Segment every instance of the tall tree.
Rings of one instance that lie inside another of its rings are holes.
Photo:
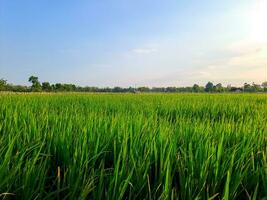
[[[41,85],[38,79],[38,77],[34,76],[30,76],[28,81],[32,83],[32,86],[31,87],[32,91],[37,92],[41,91],[42,87],[41,89]]]
[[[64,88],[63,87],[61,83],[57,83],[53,86],[56,88],[53,88],[57,91],[63,91]]]
[[[251,92],[252,90],[252,88],[250,84],[246,83],[245,82],[243,88],[244,92]]]
[[[253,88],[253,92],[262,92],[263,90],[261,87],[261,85],[253,83],[252,88]]]
[[[0,91],[4,91],[6,89],[7,81],[3,79],[0,79]]]
[[[265,82],[264,83],[263,81],[262,86],[265,92],[267,92],[267,81]]]
[[[151,90],[147,87],[139,87],[138,86],[137,91],[142,92],[149,92]]]
[[[223,92],[224,90],[224,89],[221,83],[217,83],[219,84],[216,84],[215,89],[216,92]]]
[[[52,90],[52,88],[49,82],[43,82],[42,85],[42,90],[48,92]]]
[[[212,82],[208,82],[205,87],[205,91],[208,92],[213,92],[214,86]]]
[[[192,88],[192,91],[195,92],[200,92],[200,86],[196,84],[194,84]]]

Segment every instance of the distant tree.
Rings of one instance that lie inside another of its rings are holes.
[[[168,87],[166,88],[166,92],[169,92],[169,93],[174,93],[174,92],[177,92],[177,88],[176,87]],[[149,88],[148,88],[149,89]],[[149,91],[149,90],[148,90]]]
[[[38,77],[32,76],[30,76],[28,81],[32,83],[33,84],[35,84],[39,82],[38,79]]]
[[[114,87],[112,90],[112,92],[118,93],[123,92],[123,88],[119,87]]]
[[[52,88],[49,82],[43,82],[42,85],[42,90],[48,92],[49,92],[53,89]]]
[[[138,86],[137,91],[142,92],[149,92],[151,90],[147,87],[139,87]]]
[[[200,86],[196,84],[194,84],[192,88],[193,93],[194,92],[198,92],[196,93],[200,92]]]
[[[54,86],[54,90],[57,91],[63,91],[63,87],[61,83],[56,83]]]
[[[244,92],[252,92],[252,88],[250,84],[246,83],[244,83],[243,88]]]
[[[107,87],[105,88],[104,89],[103,87],[102,92],[111,92],[113,90],[111,88]],[[132,88],[130,89],[129,87],[129,90],[134,91],[134,88]]]
[[[6,80],[2,79],[0,79],[0,91],[2,91],[6,90],[7,82]]]
[[[214,87],[213,89],[214,86],[212,82],[208,82],[205,87],[205,91],[208,92],[213,92],[213,91]]]
[[[252,91],[255,92],[262,92],[263,90],[261,87],[261,85],[253,83],[252,86]]]
[[[31,87],[32,91],[37,92],[41,91],[42,88],[40,82],[38,81],[38,77],[34,76],[30,76],[28,81],[32,83],[32,86]]]
[[[17,92],[29,92],[30,91],[28,87],[27,86],[17,85],[9,85],[10,88],[9,89],[10,91]]]
[[[151,90],[151,92],[165,92],[165,88],[161,87],[162,88],[157,87],[153,87]]]
[[[127,92],[134,93],[136,92],[135,89],[136,88],[130,87],[127,89]]]
[[[53,91],[57,92],[69,92],[73,91],[80,92],[117,92],[124,93],[129,92],[133,93],[140,92],[166,92],[170,93],[181,92],[236,92],[243,92],[241,91],[250,92],[263,92],[263,91],[267,92],[267,81],[261,84],[261,85],[253,83],[252,84],[244,83],[243,87],[233,87],[229,84],[227,87],[223,87],[221,83],[215,85],[211,82],[208,82],[205,87],[195,84],[191,87],[155,87],[151,88],[147,87],[141,87],[135,88],[131,87],[127,88],[118,87],[110,88],[109,87],[103,88],[88,86],[83,87],[72,84],[67,84],[61,83],[51,84],[48,82],[43,82],[41,85],[37,76],[31,76],[28,81],[32,83],[31,87],[20,85],[7,84],[7,81],[3,79],[0,79],[0,91],[10,91],[21,92],[40,91],[44,91],[49,92]]]
[[[267,92],[267,81],[265,82],[263,82],[262,85],[264,91]]]
[[[252,85],[248,84],[249,83],[244,83],[244,84],[243,88],[245,92],[262,92],[263,90],[263,88],[261,88],[261,85],[255,84],[253,81]]]
[[[224,89],[221,83],[217,83],[219,84],[216,84],[215,89],[216,92],[223,92],[224,90]]]
[[[224,87],[225,92],[230,92],[232,87],[229,83],[225,88]]]
[[[73,84],[62,84],[62,90],[65,91],[72,92],[70,91],[75,91],[76,90],[76,86]]]
[[[243,88],[239,87],[230,87],[232,88],[228,91],[233,92],[234,92],[238,93],[243,91]]]

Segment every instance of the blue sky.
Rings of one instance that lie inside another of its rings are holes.
[[[208,81],[219,82],[226,84],[239,85],[245,82],[256,82],[260,83],[267,80],[267,30],[265,23],[267,16],[267,0],[226,0],[222,1],[206,0],[112,0],[79,0],[75,1],[65,0],[54,1],[50,0],[0,0],[0,78],[4,78],[13,83],[22,84],[27,84],[27,78],[31,75],[37,75],[41,81],[72,83],[80,85],[109,86],[189,86],[195,83],[204,84]]]

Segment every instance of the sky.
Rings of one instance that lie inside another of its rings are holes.
[[[72,83],[83,86],[115,87],[146,86],[152,87],[167,86],[190,86],[196,83],[202,85],[208,82],[236,85],[241,85],[246,82],[251,83],[261,83],[267,80],[267,0],[147,0],[45,0],[0,0],[0,77],[5,79],[14,84],[28,84],[28,77],[32,75],[38,76],[40,81],[48,81],[52,83]]]

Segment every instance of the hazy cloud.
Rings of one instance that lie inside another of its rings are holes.
[[[225,48],[225,57],[219,60],[214,62],[207,65],[203,65],[203,66],[195,70],[195,76],[202,79],[218,81],[224,81],[235,80],[235,83],[239,83],[246,81],[259,81],[259,83],[267,79],[267,45],[258,44],[254,43],[246,43],[242,42],[238,43],[232,44]]]
[[[187,86],[196,83],[203,85],[210,81],[216,83],[220,82],[224,84],[241,85],[245,82],[254,82],[261,83],[267,80],[267,45],[255,43],[247,41],[239,41],[225,46],[224,48],[219,48],[204,52],[198,54],[194,57],[192,57],[193,62],[186,64],[181,67],[177,62],[177,68],[171,72],[163,73],[147,82],[151,85],[155,84],[158,85],[170,85]]]
[[[158,51],[158,49],[156,48],[135,48],[137,49],[133,49],[132,52],[139,54],[148,54],[153,53]]]

